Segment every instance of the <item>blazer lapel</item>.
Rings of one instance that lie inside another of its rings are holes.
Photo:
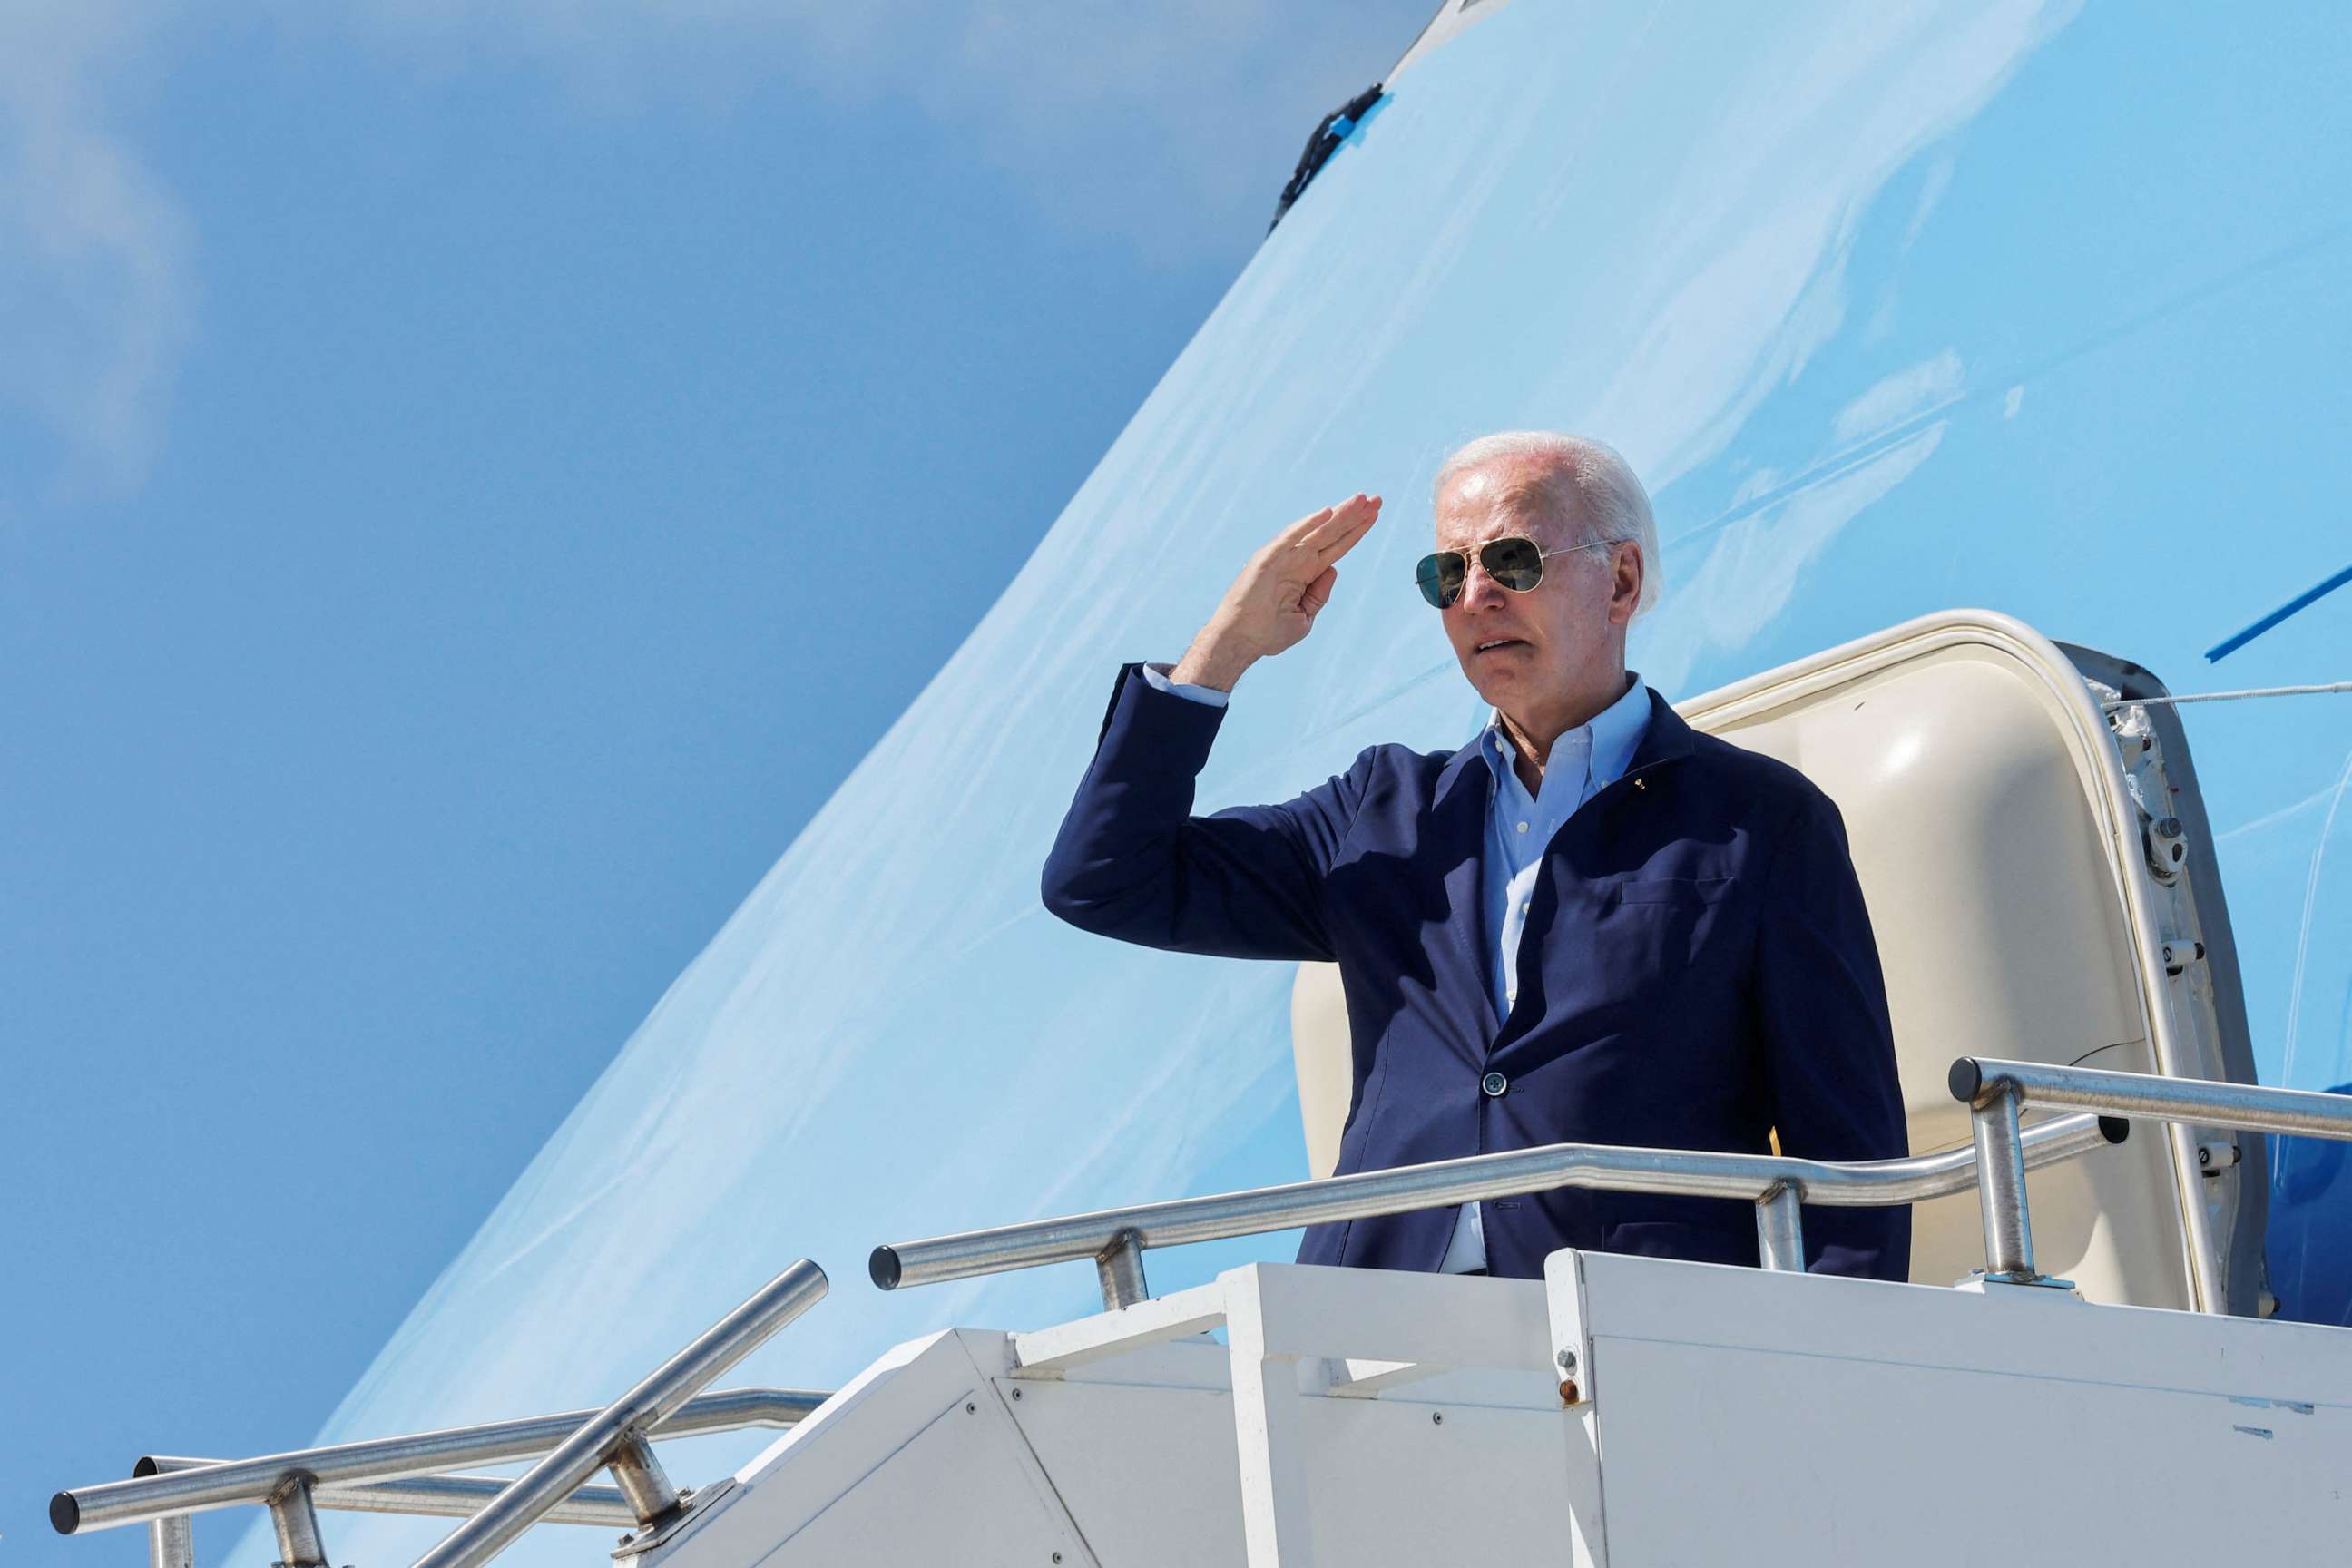
[[[1446,914],[1444,936],[1431,960],[1445,971],[1434,976],[1438,994],[1468,994],[1476,997],[1480,1047],[1491,1045],[1501,1026],[1492,994],[1488,957],[1491,937],[1486,928],[1483,868],[1492,780],[1475,744],[1457,751],[1437,775],[1423,850],[1443,871]]]
[[[1693,731],[1660,693],[1654,689],[1649,691],[1651,716],[1626,770],[1625,778],[1635,777],[1647,768],[1684,758],[1693,751]]]

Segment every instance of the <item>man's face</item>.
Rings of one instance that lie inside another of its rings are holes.
[[[1497,538],[1523,534],[1549,552],[1579,543],[1586,534],[1525,513],[1509,500],[1512,491],[1538,472],[1527,459],[1511,459],[1473,468],[1452,480],[1435,500],[1434,532],[1437,549],[1459,551],[1469,558],[1468,576],[1459,598],[1441,612],[1449,640],[1466,677],[1484,700],[1520,721],[1539,721],[1559,707],[1575,705],[1612,683],[1622,668],[1623,628],[1631,618],[1639,592],[1638,552],[1629,543],[1549,556],[1538,587],[1524,594],[1506,590],[1489,577],[1476,558],[1477,546]]]

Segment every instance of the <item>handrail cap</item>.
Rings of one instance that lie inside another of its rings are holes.
[[[882,1290],[894,1290],[900,1283],[902,1272],[901,1263],[896,1248],[887,1244],[875,1247],[869,1258],[869,1273],[874,1284]]]
[[[1948,1070],[1948,1086],[1954,1100],[1974,1107],[1984,1089],[1985,1077],[1980,1062],[1975,1058],[1962,1057],[1954,1060]],[[2126,1143],[2129,1136],[2129,1121],[2122,1116],[2101,1114],[2098,1118],[2099,1131],[2110,1145]]]
[[[1971,1057],[1960,1057],[1952,1062],[1948,1074],[1948,1085],[1952,1098],[1960,1102],[1973,1105],[1982,1089],[1983,1073],[1978,1060]]]

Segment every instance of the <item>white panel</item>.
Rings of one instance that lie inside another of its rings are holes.
[[[1990,1542],[2024,1563],[2341,1562],[2352,1532],[2352,1504],[2343,1494],[2352,1455],[2352,1411],[2335,1405],[2297,1413],[2172,1390],[1658,1342],[1603,1341],[1618,1397],[1603,1414],[1612,1556],[1620,1568],[1695,1563],[1900,1562],[1908,1567],[1980,1565]],[[1704,1488],[1707,1506],[1691,1506],[1694,1487]]]
[[[1193,1336],[1223,1324],[1225,1314],[1222,1288],[1211,1285],[1145,1300],[1090,1317],[1012,1336],[1013,1360],[1024,1378],[1060,1375],[1102,1360],[1127,1355],[1150,1345]]]
[[[696,1515],[686,1531],[664,1548],[639,1560],[643,1568],[676,1563],[687,1568],[749,1563],[799,1529],[882,1464],[949,1401],[982,1381],[959,1335],[950,1331],[895,1347],[737,1473],[738,1487]]]
[[[992,1394],[983,1389],[978,1400],[952,1405],[853,1489],[758,1562],[772,1568],[834,1568],[849,1563],[968,1565],[978,1568],[1038,1568],[1042,1563],[1093,1563],[1058,1509],[1045,1506],[1021,1460],[1021,1440],[998,1419]]]
[[[1343,1565],[1567,1563],[1577,1531],[1571,1506],[1579,1495],[1593,1496],[1598,1476],[1580,1422],[1567,1412],[1312,1398],[1301,1401],[1301,1432],[1307,1439],[1305,1470],[1317,1563]]]
[[[740,1484],[670,1546],[642,1560],[643,1568],[737,1568],[793,1541],[853,1495],[859,1500],[844,1518],[862,1518],[874,1494],[903,1495],[911,1471],[898,1463],[946,1415],[992,1436],[989,1457],[969,1462],[1011,1482],[1003,1506],[1058,1513],[1048,1487],[993,1385],[1010,1364],[1006,1336],[982,1331],[952,1331],[898,1347],[739,1473]],[[869,1555],[862,1561],[918,1563],[934,1560],[918,1555]],[[928,1463],[946,1463],[936,1436],[924,1447]],[[1055,1545],[1065,1552],[1065,1568],[1086,1560],[1072,1547]],[[780,1562],[824,1562],[824,1557],[786,1557]]]
[[[1641,1340],[1740,1347],[1778,1352],[1969,1369],[1999,1368],[2035,1378],[2148,1382],[2219,1395],[2352,1404],[2352,1330],[2088,1303],[2055,1290],[1995,1287],[1979,1292],[1589,1252],[1583,1255],[1588,1310],[1599,1376],[1613,1400],[1619,1394],[1604,1339]]]
[[[1590,1254],[1584,1258],[1594,1359],[1606,1367],[1610,1400],[1598,1411],[1611,1555],[1617,1567],[1728,1561],[1978,1563],[1989,1546],[2032,1562],[2338,1561],[2352,1531],[2352,1331],[2084,1303],[2055,1291],[1992,1288],[1982,1294]]]
[[[1551,1364],[1545,1287],[1538,1281],[1307,1266],[1257,1266],[1221,1276],[1230,1293],[1243,1275],[1253,1280],[1264,1313],[1268,1347],[1274,1353],[1427,1362],[1451,1366],[1539,1370]],[[1244,1310],[1237,1291],[1228,1299],[1235,1321]]]
[[[1233,1400],[1227,1391],[1069,1383],[1024,1383],[1014,1416],[1069,1513],[1106,1568],[1182,1568],[1242,1563],[1244,1551],[1237,1479]]]

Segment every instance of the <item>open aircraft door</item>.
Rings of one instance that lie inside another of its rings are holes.
[[[2242,997],[2220,876],[2184,734],[2158,681],[2137,666],[2095,651],[2058,646],[2021,622],[1988,611],[1958,610],[1921,618],[1678,704],[1693,726],[1800,767],[1843,812],[1885,973],[1914,1153],[1931,1152],[1969,1142],[1968,1110],[1948,1093],[1946,1072],[1956,1057],[1982,1056],[2190,1078],[2255,1081]],[[2029,1180],[2041,1265],[2100,1301],[2258,1315],[2268,1311],[2262,1253],[2267,1192],[2260,1137],[2146,1124],[2126,1144],[2034,1173]],[[1330,1172],[1349,1106],[1349,1030],[1335,967],[1304,964],[1294,990],[1293,1027],[1303,1118],[1314,1173]],[[1916,1205],[1912,1278],[1948,1285],[1980,1266],[1984,1249],[1975,1198],[1967,1193]]]

